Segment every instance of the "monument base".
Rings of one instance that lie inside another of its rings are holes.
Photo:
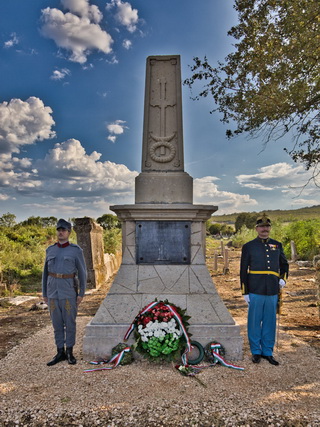
[[[190,319],[189,331],[192,335],[191,339],[205,345],[214,341],[221,343],[226,348],[226,358],[232,360],[238,360],[242,358],[242,345],[243,341],[240,335],[240,327],[235,322],[219,295],[214,285],[205,261],[205,245],[206,231],[205,222],[216,209],[214,206],[206,206],[186,204],[157,204],[139,205],[111,206],[122,221],[123,256],[122,263],[109,292],[91,321],[86,328],[83,345],[83,352],[86,360],[91,360],[98,357],[105,358],[110,355],[113,347],[123,340],[125,333],[140,311],[151,302],[165,300],[185,310]],[[148,263],[143,264],[137,259],[137,225],[142,221],[152,220],[161,221],[187,221],[190,232],[190,260],[188,264]],[[133,342],[133,336],[129,343]]]
[[[107,359],[110,357],[112,349],[117,344],[124,341],[124,337],[130,325],[100,324],[93,324],[91,320],[86,327],[85,338],[83,345],[83,358],[88,361],[100,358]],[[233,361],[242,360],[243,339],[240,335],[240,329],[239,325],[203,325],[195,324],[189,327],[189,331],[192,335],[191,340],[199,342],[204,347],[209,343],[214,341],[222,344],[226,352],[225,358],[229,361]],[[134,344],[134,333],[132,333],[127,342],[128,346]]]

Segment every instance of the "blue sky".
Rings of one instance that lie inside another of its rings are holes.
[[[234,40],[227,36],[227,31],[238,22],[232,1],[212,0],[136,0],[132,1],[112,0],[47,0],[11,0],[0,2],[0,215],[9,212],[14,213],[19,221],[32,216],[80,217],[85,216],[97,217],[108,212],[110,205],[134,203],[134,179],[141,169],[143,112],[146,58],[151,55],[181,55],[182,79],[189,77],[193,57],[206,55],[213,66],[231,51]],[[300,186],[308,180],[308,174],[301,166],[293,163],[283,148],[290,145],[290,140],[272,141],[264,148],[262,141],[239,137],[230,141],[225,138],[226,127],[220,121],[219,115],[209,113],[214,106],[211,99],[192,101],[189,89],[183,85],[183,110],[185,169],[194,179],[194,203],[218,205],[218,214],[269,209],[291,209],[320,204],[317,188],[309,186],[300,194]]]

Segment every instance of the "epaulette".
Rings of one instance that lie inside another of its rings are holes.
[[[51,248],[57,245],[58,242],[55,242],[55,243],[47,247],[47,249]]]
[[[79,245],[72,243],[68,244],[73,247],[75,247],[81,249]]]

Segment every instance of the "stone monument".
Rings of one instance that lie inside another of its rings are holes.
[[[77,242],[83,250],[85,260],[87,269],[87,288],[92,289],[98,289],[106,280],[106,268],[104,260],[103,228],[90,218],[86,217],[82,218],[76,218],[74,227],[77,237]]]
[[[204,346],[210,342],[216,341],[222,344],[226,351],[226,357],[231,360],[241,360],[243,342],[240,331],[218,294],[213,283],[205,262],[206,221],[218,207],[193,204],[193,179],[184,170],[181,81],[180,55],[147,57],[142,160],[142,171],[136,179],[135,186],[135,205],[120,205],[111,207],[122,222],[123,256],[122,263],[108,294],[95,315],[86,328],[83,349],[85,359],[100,357],[106,357],[114,346],[121,342],[129,326],[141,309],[155,299],[166,300],[186,310],[191,317],[189,330],[193,340],[200,342]],[[128,344],[134,342],[132,335]]]

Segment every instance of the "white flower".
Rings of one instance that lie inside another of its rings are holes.
[[[178,326],[176,320],[172,319],[168,322],[160,322],[157,320],[153,322],[149,321],[145,327],[139,324],[138,331],[143,342],[147,342],[151,336],[155,336],[156,338],[165,337],[165,335],[171,333],[176,340],[182,335],[182,332]]]

